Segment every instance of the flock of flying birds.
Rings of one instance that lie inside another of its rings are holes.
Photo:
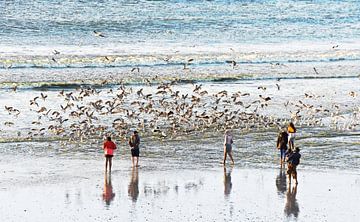
[[[332,104],[332,107],[323,107],[317,100],[322,97],[306,93],[302,96],[303,100],[285,102],[279,110],[287,110],[287,118],[279,118],[266,114],[267,109],[275,99],[267,95],[267,87],[259,86],[255,92],[232,92],[225,90],[215,91],[200,84],[180,84],[176,81],[159,83],[155,85],[148,81],[142,88],[123,84],[111,87],[101,86],[103,87],[81,86],[72,90],[64,90],[54,93],[42,92],[37,96],[29,100],[28,107],[36,119],[32,120],[27,133],[18,133],[19,137],[30,140],[50,137],[73,141],[82,141],[92,139],[98,140],[106,135],[111,135],[116,138],[124,141],[131,130],[137,129],[143,135],[161,138],[174,138],[178,136],[195,135],[206,132],[223,132],[227,129],[240,129],[244,131],[270,129],[281,129],[291,120],[299,126],[324,126],[323,117],[330,117],[332,126],[337,127],[343,119],[352,119],[341,126],[343,131],[357,129],[360,125],[360,108],[351,110],[350,116],[345,117],[340,111],[340,104]],[[4,123],[5,127],[15,127],[17,117],[23,112],[15,107],[5,105],[4,109],[12,119]],[[348,96],[357,97],[356,92],[350,92]],[[277,90],[281,90],[280,85],[280,79],[276,84]]]
[[[137,89],[121,83],[117,88],[82,86],[74,90],[63,90],[58,93],[57,98],[51,98],[43,92],[39,95],[29,100],[29,109],[38,117],[32,121],[26,136],[18,132],[18,136],[27,139],[39,139],[53,135],[57,139],[64,138],[71,141],[82,141],[88,139],[99,139],[106,135],[111,135],[124,141],[131,129],[141,130],[142,134],[163,138],[207,132],[222,131],[233,128],[245,130],[252,130],[268,128],[282,129],[290,120],[300,125],[311,126],[321,126],[325,124],[322,117],[331,116],[331,125],[338,127],[340,122],[346,118],[340,113],[340,104],[333,104],[331,110],[320,105],[315,101],[319,96],[308,94],[303,95],[304,101],[288,101],[284,103],[282,109],[287,110],[288,118],[279,118],[266,115],[266,110],[274,99],[266,95],[266,86],[259,86],[256,92],[232,92],[225,90],[214,92],[204,88],[201,84],[192,84],[192,89],[183,90],[183,85],[179,86],[177,81],[170,81],[152,85],[151,80],[146,79],[144,88]],[[341,130],[350,130],[359,128],[360,108],[353,110],[350,117],[345,117],[352,120],[342,124]],[[15,107],[5,105],[4,110],[15,119],[4,123],[5,127],[11,127],[17,123],[15,121],[22,111]],[[94,36],[104,38],[104,33],[93,31]],[[194,60],[189,58],[184,64],[184,70]],[[234,68],[238,64],[234,61],[225,61]],[[276,84],[277,90],[281,90],[280,85],[280,78]],[[357,97],[356,92],[350,92],[348,96]],[[135,67],[130,72],[140,72],[139,68]],[[60,51],[54,50],[53,55],[59,55]],[[16,93],[16,86],[12,89]],[[318,73],[315,67],[313,72]]]

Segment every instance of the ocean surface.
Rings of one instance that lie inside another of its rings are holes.
[[[161,161],[164,156],[169,158],[168,166],[183,168],[183,163],[210,166],[218,164],[222,154],[222,136],[225,128],[233,128],[236,140],[238,165],[255,167],[275,167],[278,161],[275,143],[277,131],[291,120],[296,122],[299,130],[297,141],[304,154],[304,167],[351,169],[360,169],[359,141],[360,127],[360,1],[346,1],[184,1],[72,1],[40,0],[36,1],[0,1],[0,142],[0,152],[5,160],[14,146],[25,156],[77,156],[84,159],[93,154],[100,155],[101,138],[107,133],[113,134],[125,149],[125,140],[129,130],[140,129],[144,140],[143,155],[151,160]],[[172,110],[181,100],[187,108],[200,98],[193,109],[193,115],[183,124],[181,107]],[[170,89],[158,92],[163,84],[173,83]],[[156,110],[152,113],[144,112],[144,107],[151,105]],[[113,112],[108,110],[116,103],[119,110]],[[170,121],[164,114],[176,116]],[[114,124],[120,117],[122,125]],[[209,117],[220,116],[211,122]],[[229,113],[222,118],[221,112]],[[220,103],[214,103],[221,97]],[[194,90],[201,85],[201,90]],[[200,154],[206,158],[199,159]]]
[[[188,75],[196,79],[207,74],[206,78],[217,78],[223,75],[230,75],[237,78],[252,77],[257,74],[264,77],[280,74],[269,70],[270,65],[280,66],[281,74],[292,76],[312,76],[316,74],[311,70],[314,65],[330,67],[319,71],[317,75],[334,76],[357,76],[359,71],[352,66],[359,63],[360,55],[360,18],[358,14],[360,7],[359,1],[328,1],[324,0],[314,1],[44,1],[1,1],[0,6],[0,27],[0,56],[1,82],[18,82],[22,83],[48,81],[73,81],[77,80],[94,81],[94,72],[101,78],[109,78],[110,74],[127,75],[135,67],[140,67],[141,75],[173,75],[180,77],[184,63],[188,63],[192,73]],[[238,65],[233,67],[225,61],[235,61]],[[334,71],[334,65],[342,67]]]

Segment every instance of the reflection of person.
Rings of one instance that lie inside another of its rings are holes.
[[[291,121],[288,126],[288,129],[287,129],[289,136],[288,142],[289,146],[290,149],[294,150],[294,142],[296,133],[296,129],[293,123]]]
[[[105,173],[107,170],[109,164],[109,172],[111,172],[112,162],[112,158],[114,154],[114,149],[115,151],[116,147],[115,143],[111,141],[111,137],[109,135],[103,145],[103,147],[105,154],[106,161],[105,166]]]
[[[232,186],[231,177],[232,168],[228,169],[230,170],[228,172],[225,166],[224,169],[224,195],[227,196],[231,193]]]
[[[294,152],[291,152],[291,150],[289,147],[289,153],[287,156],[287,160],[288,166],[287,173],[289,177],[289,184],[291,184],[291,176],[294,179],[296,184],[298,184],[297,176],[297,172],[296,168],[297,166],[300,162],[301,155],[299,152],[300,150],[297,146]]]
[[[139,152],[140,138],[137,131],[134,131],[129,140],[129,144],[131,148],[132,162],[132,166],[138,166],[139,156]],[[135,158],[136,160],[136,165],[135,162]]]
[[[280,153],[280,166],[282,167],[285,162],[285,153],[287,149],[288,137],[288,133],[285,131],[283,131],[279,133],[277,140],[277,149],[279,149]]]
[[[297,191],[297,187],[296,184],[293,188],[289,187],[286,196],[286,202],[284,211],[288,217],[292,215],[297,218],[299,213],[299,207],[296,198]]]
[[[277,175],[276,180],[276,186],[279,194],[285,194],[287,186],[286,188],[286,178],[285,169],[284,171],[281,167],[279,175]]]
[[[109,175],[105,174],[105,180],[103,194],[103,199],[108,206],[109,206],[111,202],[114,198],[115,196],[115,192],[114,194],[113,189],[111,181],[111,175],[107,176]]]
[[[136,202],[139,195],[139,191],[138,182],[139,184],[138,177],[138,168],[134,167],[132,167],[131,178],[128,188],[128,194],[132,199],[133,202]]]
[[[231,131],[227,131],[225,132],[224,145],[224,157],[223,164],[227,163],[226,162],[227,155],[229,155],[230,158],[232,162],[233,165],[234,163],[233,157],[232,155],[232,151],[233,137],[230,132]]]

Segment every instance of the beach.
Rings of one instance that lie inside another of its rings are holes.
[[[0,195],[2,200],[0,206],[1,217],[3,221],[116,221],[120,220],[133,221],[223,221],[337,221],[341,219],[347,221],[355,221],[359,217],[357,199],[360,193],[360,176],[357,172],[344,170],[314,169],[308,170],[298,166],[299,184],[288,186],[285,171],[276,167],[272,168],[257,169],[239,166],[232,167],[228,164],[225,169],[220,165],[212,167],[189,165],[168,168],[162,160],[151,164],[146,159],[141,162],[140,168],[131,168],[129,159],[123,156],[114,158],[113,172],[109,181],[105,182],[102,156],[97,154],[97,158],[66,157],[62,158],[55,156],[47,158],[23,158],[10,166],[6,161],[1,160],[2,175]]]
[[[341,219],[354,222],[359,217],[357,199],[360,192],[359,175],[360,162],[357,124],[354,129],[347,128],[358,121],[357,108],[359,99],[348,94],[352,91],[357,91],[358,78],[344,78],[308,79],[280,79],[281,89],[277,89],[278,80],[242,80],[235,82],[201,82],[202,89],[214,94],[226,88],[230,95],[241,87],[241,92],[253,94],[248,99],[249,103],[258,98],[258,86],[266,87],[272,101],[263,109],[259,110],[259,122],[245,120],[232,129],[234,137],[234,149],[235,167],[226,166],[225,172],[221,163],[223,152],[223,130],[216,125],[193,131],[186,132],[191,126],[178,131],[166,130],[165,125],[158,129],[162,134],[155,132],[153,127],[140,128],[141,143],[140,168],[131,169],[130,151],[126,140],[138,119],[127,118],[129,128],[124,129],[125,134],[110,128],[102,130],[101,126],[108,128],[119,115],[97,113],[94,122],[99,128],[92,134],[88,134],[81,128],[92,124],[83,124],[81,118],[74,118],[59,108],[66,103],[60,94],[64,89],[51,87],[36,89],[3,89],[1,97],[5,104],[20,109],[21,114],[3,112],[0,116],[3,122],[12,121],[13,125],[3,127],[0,148],[1,181],[0,186],[0,214],[3,221],[113,221],[121,220],[132,221],[281,221],[337,221]],[[279,153],[275,146],[278,129],[274,122],[285,128],[291,113],[286,109],[279,109],[286,100],[295,101],[304,91],[318,98],[309,98],[302,94],[302,99],[323,110],[328,108],[335,113],[334,105],[341,107],[335,116],[322,111],[313,116],[304,110],[297,123],[298,134],[295,143],[301,149],[302,158],[298,170],[299,186],[288,186],[285,171],[279,169]],[[114,141],[119,146],[113,161],[112,176],[105,181],[102,136],[108,133],[114,136]],[[60,126],[65,130],[58,135],[51,130],[51,125],[57,122],[37,110],[45,106],[52,112],[59,112],[62,117],[69,119]],[[86,104],[111,97],[111,90],[117,90],[118,84],[94,88],[100,93],[89,97]],[[130,85],[134,95],[142,87],[144,94],[152,92],[159,84],[151,86],[139,85]],[[193,92],[194,84],[180,84],[173,86],[175,90],[180,89],[184,94]],[[28,101],[37,96],[41,105],[29,107]],[[83,136],[73,136],[71,128],[83,125],[77,129]],[[79,93],[75,88],[66,88],[64,93]],[[204,96],[204,101],[211,102],[211,98]],[[46,95],[47,99],[40,99],[42,95]],[[293,92],[284,95],[284,91]],[[322,119],[316,123],[316,118]],[[83,105],[79,103],[73,107]]]
[[[329,0],[313,1],[118,1],[53,1],[43,0],[34,2],[0,1],[0,9],[0,107],[0,221],[296,221],[357,221],[359,217],[360,169],[359,141],[360,131],[360,31],[359,2],[351,0],[333,2]],[[295,146],[300,148],[302,157],[298,169],[299,185],[288,185],[284,169],[280,169],[279,151],[275,148],[277,136],[292,121],[296,128]],[[115,153],[111,175],[105,176],[103,142],[110,135],[118,148]],[[132,169],[128,139],[134,130],[140,132],[140,167]],[[234,166],[222,166],[224,133],[229,129],[233,136]]]

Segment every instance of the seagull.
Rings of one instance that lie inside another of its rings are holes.
[[[137,70],[138,74],[140,71],[139,67],[135,67],[131,69],[131,72],[133,72]]]
[[[349,96],[356,97],[356,93],[353,91],[352,91],[348,94],[351,95]]]
[[[41,96],[44,101],[45,101],[45,100],[48,96],[42,93],[41,92]]]
[[[270,101],[272,99],[269,97],[264,97],[261,95],[259,95],[260,98],[266,101]]]
[[[226,60],[225,62],[232,65],[233,70],[234,68],[237,64],[236,61],[232,60]]]
[[[8,122],[4,122],[4,125],[9,126],[14,125],[14,123],[12,122],[6,121]]]
[[[47,111],[46,107],[42,107],[37,111],[36,112],[40,113],[46,111]]]
[[[280,85],[278,84],[276,84],[278,90],[280,90]]]
[[[4,64],[4,68],[7,69],[8,69],[12,68],[12,64]]]
[[[54,49],[53,52],[54,55],[59,55],[60,53],[60,52]]]
[[[106,37],[101,33],[103,32],[99,32],[95,30],[93,32],[96,37]]]
[[[261,89],[265,91],[266,89],[267,88],[263,86],[259,86],[258,89]]]
[[[314,72],[317,74],[319,74],[316,68],[314,66],[313,68]]]

